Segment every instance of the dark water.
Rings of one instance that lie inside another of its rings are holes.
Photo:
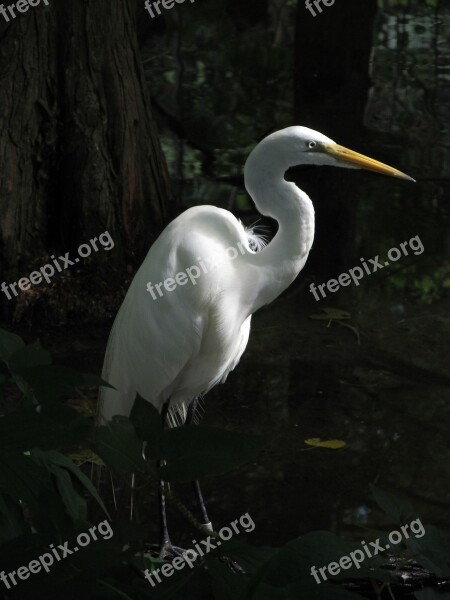
[[[370,482],[411,501],[421,521],[447,528],[450,495],[449,450],[450,406],[448,356],[450,265],[449,261],[450,13],[445,7],[391,8],[364,16],[368,32],[361,71],[354,64],[354,52],[346,52],[355,32],[340,36],[342,55],[336,63],[318,62],[308,55],[308,32],[300,39],[299,32],[314,26],[326,40],[329,34],[320,27],[344,27],[337,12],[306,23],[303,4],[282,14],[280,28],[238,28],[235,13],[218,24],[212,10],[185,11],[173,20],[173,28],[145,49],[149,59],[149,83],[172,172],[183,207],[204,202],[226,207],[249,223],[258,218],[243,188],[242,166],[249,149],[265,132],[295,123],[317,128],[337,141],[396,166],[417,179],[416,185],[363,172],[325,169],[296,170],[291,177],[312,196],[317,212],[317,237],[307,267],[294,286],[268,308],[255,315],[250,343],[242,362],[225,385],[212,391],[207,398],[205,422],[266,435],[269,443],[257,463],[204,484],[212,516],[224,523],[248,511],[258,525],[251,539],[265,543],[281,543],[314,528],[358,534],[358,526],[386,525],[369,497]],[[321,284],[378,255],[383,268],[317,302],[309,291],[310,282]],[[342,450],[308,449],[305,438],[338,439],[347,443]],[[414,238],[414,251],[385,266],[388,250]],[[323,319],[325,307],[348,312],[347,319]],[[259,44],[274,35],[268,48]],[[250,12],[239,16],[250,21]]]

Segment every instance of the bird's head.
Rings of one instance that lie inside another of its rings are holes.
[[[265,138],[255,150],[264,152],[266,160],[270,155],[274,161],[284,168],[307,164],[314,165],[324,165],[348,168],[354,168],[370,170],[378,173],[411,181],[416,181],[402,172],[381,162],[358,153],[340,145],[319,132],[302,126],[292,126],[276,132]]]

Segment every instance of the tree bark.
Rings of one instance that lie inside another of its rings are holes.
[[[137,42],[136,0],[50,0],[48,7],[43,3],[7,23],[0,16],[0,163],[3,167],[0,171],[0,263],[2,279],[27,273],[31,259],[39,254],[58,250],[67,252],[108,229],[115,242],[116,253],[102,253],[109,260],[139,262],[166,222],[170,193],[168,172],[151,113]]]

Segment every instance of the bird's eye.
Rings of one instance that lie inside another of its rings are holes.
[[[313,140],[309,141],[308,140],[307,145],[308,149],[313,149],[317,147],[317,142]]]

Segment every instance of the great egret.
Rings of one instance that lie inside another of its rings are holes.
[[[305,164],[367,169],[391,176],[414,181],[407,175],[389,166],[340,146],[322,134],[306,127],[294,126],[273,133],[261,141],[250,154],[245,165],[245,185],[260,213],[278,221],[278,232],[266,247],[255,248],[255,237],[227,210],[208,205],[189,208],[168,225],[152,246],[132,282],[115,320],[108,343],[102,377],[117,389],[102,388],[99,404],[99,422],[108,422],[115,415],[129,415],[137,393],[155,406],[172,425],[186,421],[188,409],[199,395],[204,394],[219,382],[223,382],[238,363],[247,345],[252,314],[275,299],[294,281],[306,262],[314,238],[314,209],[310,198],[294,184],[285,180],[284,175],[288,168]],[[166,530],[163,542],[170,544]],[[202,509],[204,521],[208,522],[206,511]]]

